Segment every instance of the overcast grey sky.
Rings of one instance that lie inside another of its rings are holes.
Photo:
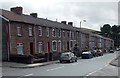
[[[82,21],[82,27],[87,28],[93,29],[96,30],[100,30],[100,26],[103,26],[105,24],[116,25],[118,24],[118,1],[120,0],[107,0],[103,1],[97,0],[0,0],[1,7],[0,8],[7,10],[10,10],[11,7],[22,6],[23,8],[23,13],[28,15],[33,12],[34,12],[38,13],[38,17],[42,18],[46,18],[50,20],[56,21],[56,18],[58,22],[63,21],[73,22],[74,24],[74,26],[79,27],[80,25],[80,21]],[[83,22],[83,20],[86,20],[86,22]]]

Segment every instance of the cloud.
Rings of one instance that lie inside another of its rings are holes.
[[[84,20],[84,18],[87,22],[86,23],[82,22],[82,27],[91,28],[97,30],[99,30],[101,26],[107,23],[113,25],[118,23],[118,18],[117,20],[118,14],[118,9],[117,2],[96,2],[99,0],[89,0],[92,2],[88,2],[88,0],[81,0],[84,2],[80,2],[80,0],[23,0],[9,0],[11,1],[5,0],[1,0],[3,10],[4,9],[10,10],[9,9],[10,7],[21,6],[24,8],[24,12],[25,14],[29,14],[33,12],[39,13],[38,14],[38,16],[42,18],[47,18],[54,21],[57,19],[58,21],[59,22],[63,20],[70,21],[74,22],[74,26],[80,27],[79,26],[80,21]],[[115,0],[113,1],[117,1],[119,0]],[[112,1],[114,0],[109,0]]]

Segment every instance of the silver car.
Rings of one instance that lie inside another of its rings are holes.
[[[77,62],[77,57],[73,54],[75,53],[69,52],[64,52],[66,53],[62,53],[60,57],[60,63],[64,62],[68,62],[72,63],[73,62]]]

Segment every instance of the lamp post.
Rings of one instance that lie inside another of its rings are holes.
[[[82,25],[82,22],[86,22],[86,20],[82,20],[81,22],[80,20],[80,29]]]

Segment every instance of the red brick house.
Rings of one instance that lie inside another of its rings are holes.
[[[2,50],[3,60],[9,60],[10,55],[15,55],[13,54],[20,55],[34,55],[38,53],[53,53],[54,55],[54,57],[58,57],[58,54],[67,50],[72,50],[75,44],[79,44],[77,45],[80,46],[80,49],[85,48],[90,48],[90,47],[91,45],[90,40],[91,34],[83,31],[78,28],[72,26],[72,22],[68,22],[68,25],[66,21],[62,21],[61,23],[54,21],[49,20],[37,17],[37,13],[31,13],[30,15],[26,15],[22,13],[23,8],[21,7],[14,7],[9,11],[1,9],[0,10],[0,19],[2,19]],[[113,47],[113,42],[110,38],[108,44],[112,45],[110,46],[108,47]],[[97,42],[96,40],[93,40],[93,47],[91,47],[92,48],[95,46],[97,46]],[[94,35],[94,37],[100,37],[96,35],[96,36]],[[108,40],[107,38],[106,40]],[[95,42],[96,44],[94,44]],[[112,43],[109,43],[110,42]]]

